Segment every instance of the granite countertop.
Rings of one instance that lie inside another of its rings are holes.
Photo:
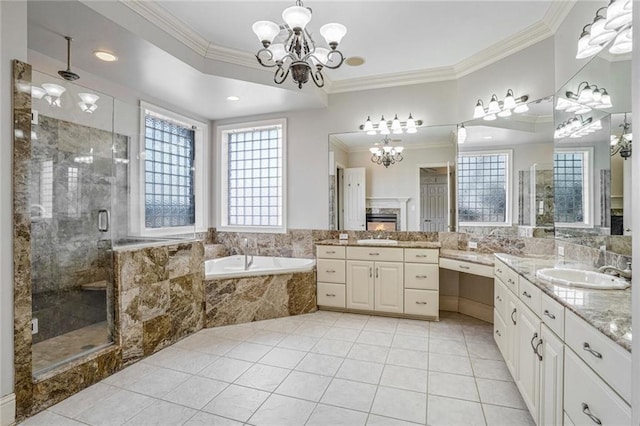
[[[587,270],[597,270],[581,264],[568,261],[559,260],[554,256],[550,256],[534,258],[526,257],[518,257],[506,254],[496,254],[495,256],[523,277],[537,286],[545,293],[560,303],[627,350],[631,352],[632,336],[631,322],[632,318],[631,295],[631,287],[624,290],[602,290],[563,286],[552,284],[537,278],[536,273],[537,269],[559,266]]]
[[[440,249],[440,257],[445,258],[473,263],[483,265],[490,266],[494,267],[494,254],[480,253],[471,251],[448,249]]]
[[[351,240],[343,240],[333,239],[331,240],[323,240],[315,242],[316,245],[328,245],[343,246],[366,247],[378,247],[401,248],[440,248],[441,246],[440,242],[418,241],[402,241],[398,240],[396,244],[357,243],[357,240],[349,239]]]

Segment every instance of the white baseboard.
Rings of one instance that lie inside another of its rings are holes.
[[[490,323],[493,323],[493,306],[483,304],[476,301],[471,300],[463,298],[458,298],[458,312],[472,317],[477,318]]]
[[[443,311],[458,312],[458,296],[451,296],[439,295],[439,309]]]
[[[8,426],[14,424],[15,420],[16,404],[15,398],[15,394],[13,393],[0,398],[0,426]]]

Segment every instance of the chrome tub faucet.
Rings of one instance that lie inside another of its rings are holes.
[[[253,255],[249,256],[248,253],[248,239],[244,237],[243,242],[243,248],[242,246],[244,257],[244,270],[248,270],[252,265],[254,260],[254,256]]]
[[[611,265],[606,265],[599,268],[599,271],[603,273],[612,273],[618,275],[618,276],[626,279],[631,280],[632,276],[631,262],[627,262],[627,268],[623,270]]]

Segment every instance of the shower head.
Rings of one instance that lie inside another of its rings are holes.
[[[64,36],[67,41],[67,69],[58,71],[58,74],[64,79],[68,81],[74,81],[80,78],[79,75],[71,71],[70,67],[71,49],[71,42],[72,38],[68,36]]]

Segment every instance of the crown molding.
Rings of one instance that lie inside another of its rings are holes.
[[[332,81],[325,76],[325,85],[322,90],[328,94],[377,89],[454,80],[478,70],[537,43],[553,35],[572,8],[578,0],[553,0],[542,20],[507,38],[451,66],[373,76]],[[209,59],[265,71],[270,70],[259,65],[253,54],[215,45],[165,9],[156,2],[141,0],[118,0],[123,4],[163,31],[203,57]]]
[[[134,11],[151,23],[189,48],[201,56],[205,56],[209,47],[210,43],[206,38],[191,29],[190,27],[168,11],[154,2],[138,0],[119,0],[119,2]]]

